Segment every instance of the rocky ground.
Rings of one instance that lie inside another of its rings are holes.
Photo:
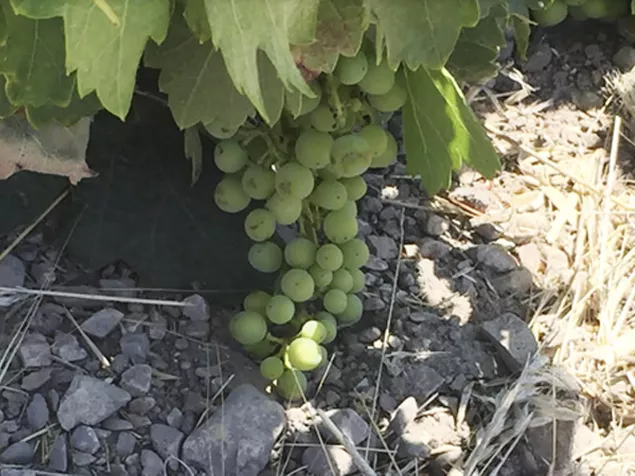
[[[469,99],[487,126],[503,158],[504,171],[490,182],[467,170],[458,174],[453,189],[431,200],[424,196],[417,180],[407,177],[401,161],[382,174],[366,174],[370,193],[359,202],[361,231],[373,254],[366,268],[365,315],[360,324],[343,332],[332,346],[330,365],[313,373],[305,404],[287,405],[269,398],[256,366],[245,358],[227,337],[226,324],[231,311],[203,292],[162,292],[140,289],[135,271],[122,262],[88,272],[34,231],[0,262],[0,286],[51,289],[46,295],[0,294],[0,348],[5,350],[0,365],[0,475],[29,476],[37,474],[120,475],[301,475],[306,474],[451,475],[632,474],[635,449],[632,370],[622,365],[606,392],[605,377],[592,379],[586,371],[587,360],[564,350],[577,341],[562,333],[570,305],[563,291],[579,280],[579,211],[590,194],[577,179],[607,163],[612,118],[605,107],[605,75],[616,68],[628,69],[635,64],[635,51],[607,27],[571,25],[552,32],[536,32],[527,62],[503,54],[505,72],[483,90],[473,89]],[[629,145],[621,149],[621,177],[631,171]],[[626,184],[615,189],[619,199],[634,205]],[[1,250],[14,241],[15,233],[0,240]],[[388,126],[399,132],[397,117]]]

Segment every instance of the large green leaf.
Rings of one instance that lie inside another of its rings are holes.
[[[309,70],[317,72],[332,72],[340,54],[346,56],[354,56],[360,48],[364,33],[368,27],[369,17],[366,9],[363,0],[322,0],[320,4],[318,19],[315,35],[315,39],[311,44],[294,46],[293,51],[296,61]]]
[[[201,43],[211,39],[211,33],[206,14],[204,0],[184,0],[185,7],[183,13],[183,15],[192,33],[198,38]]]
[[[74,86],[74,78],[65,75],[65,61],[63,23],[60,19],[32,20],[15,14],[7,2],[0,8],[3,12],[6,25],[7,43],[0,51],[0,71],[6,75],[8,82],[6,88],[7,95],[13,104],[38,107],[50,102],[62,106],[69,102]]]
[[[479,19],[479,5],[477,0],[366,0],[366,4],[370,7],[377,19],[377,32],[380,40],[386,44],[389,65],[395,67],[403,61],[413,70],[422,65],[429,68],[440,68],[445,64],[454,48],[462,27],[476,25]]]
[[[0,74],[0,119],[2,119],[10,116],[16,111],[17,107],[11,103],[6,93],[6,85],[7,81],[6,77],[2,74]]]
[[[258,50],[262,50],[269,58],[274,66],[281,81],[287,88],[292,86],[309,96],[315,95],[305,81],[293,58],[289,46],[291,31],[294,37],[307,37],[307,32],[313,25],[304,25],[300,22],[308,20],[306,16],[298,13],[298,9],[304,10],[307,0],[205,0],[206,9],[214,43],[221,51],[230,75],[239,91],[247,96],[267,122],[273,122],[266,108],[258,73]]]
[[[74,89],[70,102],[66,105],[62,107],[49,103],[39,107],[26,106],[25,110],[26,116],[32,126],[37,129],[42,128],[53,122],[65,126],[69,127],[76,123],[82,118],[96,114],[102,107],[100,102],[95,93],[91,93],[83,98],[80,97],[76,89]]]
[[[141,1],[119,0],[107,0],[108,13],[99,8],[99,2],[80,0],[11,0],[16,12],[37,19],[45,19],[59,16],[63,17],[66,42],[66,73],[77,71],[78,91],[82,97],[95,90],[98,97],[106,109],[123,120],[128,113],[134,90],[137,69],[147,41],[151,38],[160,44],[166,36],[170,17],[170,0],[145,0]]]
[[[492,177],[500,166],[498,156],[482,127],[467,104],[452,76],[445,70],[432,70],[420,67],[417,71],[404,70],[408,99],[403,111],[405,145],[408,156],[408,172],[419,175],[427,192],[433,194],[450,185],[452,168],[457,169],[464,163],[470,165],[487,177]]]

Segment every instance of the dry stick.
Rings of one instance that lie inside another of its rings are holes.
[[[89,337],[80,326],[70,312],[64,307],[64,313],[76,328],[91,350],[101,363],[105,369],[110,369],[110,363],[108,360],[96,345]]]
[[[333,436],[346,450],[352,458],[354,463],[362,474],[366,476],[378,476],[375,472],[364,458],[360,455],[355,446],[348,436],[343,433],[333,422],[324,411],[320,409],[315,409],[316,413]]]

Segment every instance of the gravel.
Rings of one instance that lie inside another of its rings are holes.
[[[24,367],[43,367],[51,365],[52,360],[50,348],[45,336],[39,333],[30,333],[26,335],[19,348],[19,354]]]
[[[146,364],[137,364],[124,371],[121,376],[120,387],[128,392],[132,397],[139,397],[145,395],[150,389],[152,381],[152,368]]]
[[[84,453],[93,454],[98,451],[101,445],[98,436],[94,429],[88,426],[78,426],[71,434],[70,443],[72,448]]]
[[[93,315],[81,324],[82,330],[88,334],[100,338],[105,338],[114,330],[123,318],[124,314],[119,310],[112,308],[105,308],[93,314]]]
[[[46,401],[43,395],[39,393],[36,393],[27,407],[26,411],[27,421],[31,429],[35,431],[40,430],[46,426],[49,420],[49,409]]]
[[[56,332],[54,342],[51,348],[51,351],[60,358],[68,362],[73,362],[81,360],[87,357],[87,352],[83,349],[74,335],[60,332]]]

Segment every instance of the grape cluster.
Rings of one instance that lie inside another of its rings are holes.
[[[246,130],[217,143],[214,162],[225,174],[215,189],[214,198],[218,207],[228,213],[237,213],[247,208],[253,201],[259,204],[245,216],[244,231],[254,243],[248,253],[248,261],[253,268],[264,273],[279,273],[274,292],[254,291],[244,298],[243,309],[231,319],[230,328],[232,335],[254,357],[261,360],[260,369],[263,376],[272,381],[279,395],[288,399],[300,398],[306,389],[307,381],[305,374],[327,363],[327,345],[335,339],[338,328],[355,324],[362,318],[363,304],[357,294],[365,288],[365,276],[361,269],[370,257],[366,242],[358,238],[357,203],[366,193],[367,185],[362,176],[369,168],[383,168],[396,160],[398,146],[395,138],[378,124],[382,115],[399,110],[407,100],[401,74],[392,70],[384,60],[378,61],[363,48],[355,57],[340,57],[333,74],[319,76],[311,85],[317,98],[302,97],[302,107],[285,111],[282,119],[274,128]],[[277,226],[297,224],[300,235],[281,247],[274,239]]]

